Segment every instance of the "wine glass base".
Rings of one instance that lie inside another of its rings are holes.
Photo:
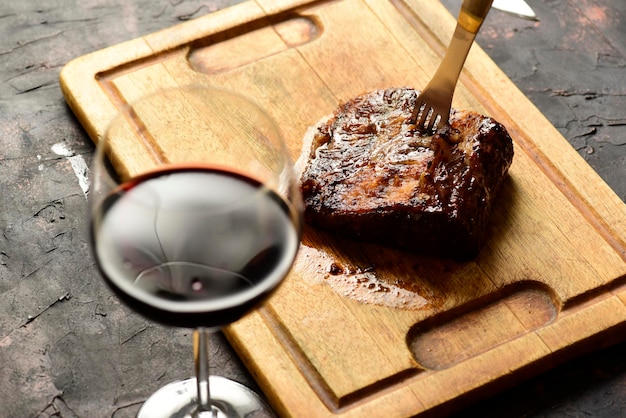
[[[276,417],[270,407],[254,392],[248,388],[236,382],[220,376],[210,376],[209,380],[211,401],[214,412],[213,416],[210,412],[194,415],[197,403],[196,378],[173,382],[161,388],[148,398],[137,414],[137,418],[253,418]]]

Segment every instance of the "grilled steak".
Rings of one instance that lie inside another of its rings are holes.
[[[301,183],[305,206],[305,220],[312,225],[338,233],[403,249],[456,258],[475,257],[481,246],[495,195],[512,162],[514,145],[505,128],[493,119],[470,111],[451,110],[450,124],[433,135],[421,134],[409,120],[418,92],[409,88],[391,88],[366,93],[340,105],[333,114],[311,129],[307,135],[300,164],[302,170]]]

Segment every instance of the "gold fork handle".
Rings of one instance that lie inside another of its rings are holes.
[[[464,28],[468,32],[475,34],[478,32],[491,7],[493,0],[464,0],[461,9],[458,19],[458,24]]]
[[[464,0],[460,12],[454,34],[444,57],[437,70],[435,75],[432,80],[437,80],[443,83],[437,87],[442,90],[442,94],[448,94],[451,100],[457,81],[475,37],[491,7],[493,0]]]

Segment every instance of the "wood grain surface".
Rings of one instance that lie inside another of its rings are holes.
[[[622,202],[480,49],[476,48],[471,52],[453,104],[494,116],[508,128],[516,144],[515,161],[495,209],[489,240],[476,261],[463,263],[428,258],[346,240],[312,230],[305,231],[303,249],[293,271],[275,298],[258,312],[228,328],[227,335],[278,411],[286,416],[403,416],[447,410],[464,398],[505,386],[512,376],[541,372],[548,362],[561,361],[584,351],[589,340],[617,332],[626,318],[622,280],[625,273],[626,211]],[[455,22],[441,5],[426,1],[386,2],[347,0],[333,2],[247,2],[212,15],[83,57],[67,65],[60,76],[67,101],[96,142],[119,104],[164,87],[193,83],[223,86],[243,91],[267,109],[283,128],[293,159],[299,156],[303,132],[342,100],[375,88],[404,85],[423,86],[437,66]],[[150,165],[142,145],[131,138],[118,148],[119,170],[135,173]],[[411,308],[400,308],[372,295],[384,288],[395,293],[411,288]],[[341,274],[330,274],[332,266],[341,266]],[[341,291],[328,282],[340,282]]]

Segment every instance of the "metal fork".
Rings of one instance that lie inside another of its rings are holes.
[[[418,97],[415,107],[409,122],[417,125],[418,129],[424,132],[434,132],[442,122],[448,123],[452,99],[459,76],[474,40],[494,0],[463,0],[454,34],[444,57],[432,79]]]

